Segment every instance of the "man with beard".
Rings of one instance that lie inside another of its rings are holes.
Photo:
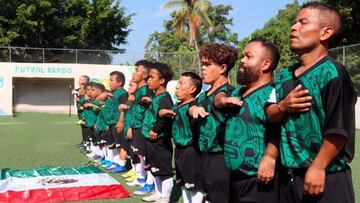
[[[291,50],[298,55],[299,63],[287,68],[282,69],[275,79],[278,104],[269,106],[267,110],[269,121],[281,121],[281,138],[279,144],[281,160],[285,170],[279,172],[281,202],[354,202],[354,195],[349,164],[354,157],[355,111],[356,95],[349,75],[345,67],[328,56],[328,48],[337,36],[341,27],[341,19],[339,11],[325,4],[317,2],[311,2],[302,6],[291,29],[290,42]]]
[[[225,143],[224,147],[225,155],[224,153],[226,167],[231,171],[230,182],[230,202],[278,202],[278,187],[275,169],[278,152],[276,140],[275,136],[277,131],[274,125],[269,125],[267,121],[265,108],[268,106],[269,97],[274,96],[273,77],[273,73],[278,63],[280,56],[277,46],[268,40],[261,38],[257,38],[250,41],[243,51],[243,57],[240,64],[237,77],[237,81],[240,86],[233,91],[231,97],[224,99],[228,107],[232,107],[231,114],[226,123]]]

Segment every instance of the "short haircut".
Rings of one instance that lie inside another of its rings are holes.
[[[114,76],[114,75],[116,76],[116,80],[117,82],[121,82],[123,87],[125,83],[125,77],[123,73],[119,71],[114,71],[110,73],[110,76]]]
[[[138,61],[135,63],[135,66],[146,66],[147,63],[149,63],[149,61],[143,59]]]
[[[332,44],[337,43],[340,39],[341,34],[343,25],[342,24],[342,19],[339,10],[332,6],[324,3],[313,1],[311,2],[305,3],[301,8],[301,10],[306,8],[319,10],[320,15],[321,15],[325,17],[325,18],[321,18],[321,16],[320,17],[320,22],[323,24],[320,26],[332,26],[334,29],[334,33],[329,39],[329,43]],[[334,20],[330,19],[330,20],[323,15],[330,14],[334,15],[335,19]]]
[[[99,83],[94,83],[92,87],[99,89],[102,93],[103,92],[105,91],[105,86],[103,84]]]
[[[90,80],[89,76],[85,75],[81,75],[80,77],[82,77],[86,79],[86,82],[89,82]]]
[[[194,97],[200,93],[202,88],[202,80],[200,76],[193,72],[185,72],[181,74],[181,76],[188,77],[189,77],[192,84],[193,85],[195,86],[196,90],[193,95]]]
[[[86,85],[88,88],[90,86],[91,87],[96,83],[94,82],[87,82]]]
[[[257,42],[261,43],[262,46],[269,51],[270,58],[271,62],[270,70],[273,72],[276,68],[278,64],[280,57],[280,52],[278,46],[274,44],[274,43],[269,40],[265,38],[260,38],[260,37],[258,38],[254,38],[247,44],[249,44],[252,42]]]
[[[170,66],[164,63],[156,62],[153,63],[152,62],[150,68],[153,69],[157,70],[160,74],[160,78],[165,80],[164,86],[166,87],[167,83],[173,78],[173,73]]]
[[[220,44],[214,43],[216,44],[207,44],[201,47],[199,53],[200,59],[204,57],[205,58],[206,58],[210,61],[217,64],[217,65],[221,65],[226,64],[227,66],[226,74],[228,74],[233,67],[237,60],[238,54],[238,52],[236,48],[224,44]]]

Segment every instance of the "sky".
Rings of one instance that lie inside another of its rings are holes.
[[[156,31],[160,32],[164,30],[162,26],[164,21],[170,19],[170,14],[171,10],[167,10],[163,9],[163,5],[169,1],[163,0],[121,0],[121,4],[126,10],[126,14],[134,13],[135,15],[132,20],[132,24],[130,27],[131,31],[127,38],[128,43],[125,45],[121,45],[120,48],[125,48],[127,52],[143,52],[145,45],[150,34]],[[267,21],[276,15],[279,9],[283,9],[288,4],[294,2],[294,0],[211,0],[213,5],[222,4],[227,5],[231,5],[233,9],[229,17],[233,18],[233,24],[230,28],[233,32],[237,32],[240,39],[250,35],[254,31],[257,29],[262,28]],[[303,3],[305,0],[299,0],[299,3]]]

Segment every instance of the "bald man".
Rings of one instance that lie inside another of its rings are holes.
[[[302,6],[291,29],[290,42],[291,50],[298,55],[299,62],[289,68],[285,68],[275,77],[277,104],[270,105],[267,110],[268,119],[273,122],[281,122],[280,154],[283,170],[279,173],[280,179],[280,202],[354,202],[354,194],[349,164],[352,160],[354,155],[355,115],[354,110],[357,97],[348,73],[345,67],[328,56],[329,44],[335,41],[341,28],[341,20],[338,10],[320,2],[311,2]]]

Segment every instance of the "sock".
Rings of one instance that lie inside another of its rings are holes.
[[[137,177],[140,179],[146,178],[146,172],[142,167],[141,169],[141,165],[139,162],[138,164],[134,164],[135,172],[137,173]]]
[[[202,202],[203,200],[203,198],[204,194],[202,192],[198,191],[189,191],[191,195],[191,202]]]
[[[118,153],[116,150],[117,149],[109,149],[107,150],[109,159],[107,159],[113,162],[114,162],[114,157],[119,154]]]
[[[151,185],[155,184],[154,183],[154,177],[149,170],[148,172],[147,170],[147,175],[146,184]]]
[[[121,160],[120,157],[118,163],[120,166],[124,166],[125,168],[127,160]]]
[[[140,168],[138,176],[146,177],[147,176],[147,172],[144,168],[145,164],[145,161],[144,156],[140,155],[139,156],[140,162],[139,166]]]
[[[155,189],[155,191],[158,196],[162,197],[162,182],[160,178],[158,177],[154,177]]]
[[[192,203],[191,195],[189,191],[183,186],[181,187],[182,193],[182,195],[184,203]]]
[[[107,147],[103,147],[103,150],[102,148],[104,156],[106,160],[110,160],[108,158],[108,152]]]
[[[161,197],[164,198],[170,199],[171,194],[174,183],[173,182],[173,178],[171,178],[173,177],[169,178],[165,180],[161,181],[162,182],[162,186]]]

